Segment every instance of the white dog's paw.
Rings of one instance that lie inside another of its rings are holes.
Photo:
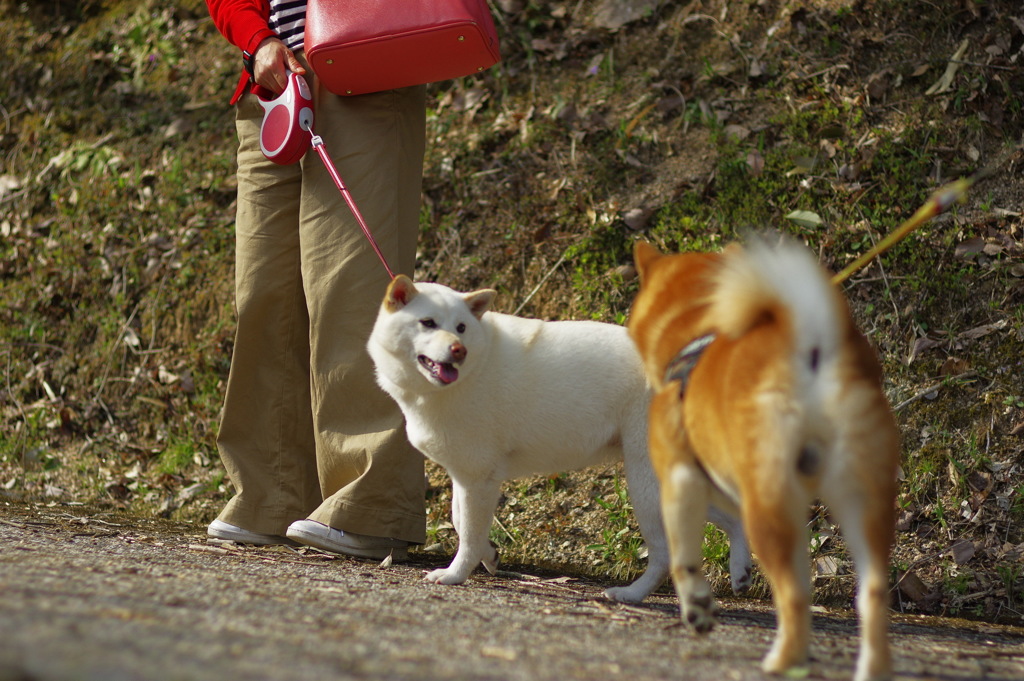
[[[496,575],[499,561],[499,557],[496,549],[492,543],[490,546],[490,554],[481,559],[481,563],[490,575]]]
[[[718,608],[713,596],[709,593],[700,596],[692,595],[681,603],[682,616],[687,623],[692,626],[698,634],[705,634],[711,631],[715,623]]]
[[[752,566],[748,563],[744,570],[735,572],[730,574],[733,593],[737,595],[743,594],[750,588],[752,581]]]
[[[607,588],[604,592],[604,596],[610,600],[621,603],[628,604],[637,604],[643,601],[647,594],[646,589],[641,593],[637,593],[637,590],[632,585],[628,586]]]
[[[449,568],[443,568],[441,569],[436,569],[427,573],[423,578],[427,581],[439,584],[450,585],[462,584],[467,580],[467,576],[462,575],[456,570]]]

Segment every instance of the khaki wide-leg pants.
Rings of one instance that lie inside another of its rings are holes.
[[[407,441],[400,409],[377,385],[365,346],[389,279],[314,149],[309,150],[298,165],[281,166],[268,161],[259,150],[259,134],[263,113],[256,97],[247,93],[239,103],[236,118],[238,138],[238,200],[236,222],[236,299],[238,325],[218,444],[220,454],[236,492],[219,519],[255,532],[283,535],[290,522],[307,517],[342,530],[421,543],[425,540],[423,457]],[[328,93],[310,77],[315,104],[314,125],[393,270],[412,276],[414,269],[425,136],[425,95],[423,86],[347,98]]]

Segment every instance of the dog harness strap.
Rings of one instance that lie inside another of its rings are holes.
[[[685,346],[673,359],[666,368],[664,382],[680,381],[679,394],[681,399],[685,393],[690,375],[704,350],[715,340],[716,336],[712,333],[697,338]]]

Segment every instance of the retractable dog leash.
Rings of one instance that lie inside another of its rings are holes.
[[[956,203],[964,201],[970,189],[977,183],[995,173],[998,168],[1005,164],[1019,148],[1005,153],[995,162],[978,170],[968,177],[959,179],[939,187],[915,213],[873,247],[841,271],[833,276],[831,280],[834,285],[839,285],[878,256],[891,248],[920,226],[947,210]]]
[[[935,191],[925,203],[907,220],[843,270],[832,277],[832,283],[838,285],[865,266],[875,258],[889,249],[927,221],[949,209],[954,203],[964,200],[968,191],[975,182],[982,177],[984,173],[977,173],[972,176],[951,182]]]
[[[360,227],[391,279],[396,277],[372,234],[351,194],[337,170],[321,137],[314,132],[312,99],[307,83],[302,76],[289,72],[286,87],[276,98],[268,99],[259,96],[259,101],[264,110],[260,141],[263,154],[273,162],[286,165],[298,162],[311,145],[317,152]],[[906,221],[872,248],[832,278],[832,283],[838,285],[904,238],[911,232],[965,197],[969,189],[977,182],[993,172],[994,168],[990,167],[941,187]]]
[[[282,165],[288,165],[298,162],[310,146],[316,150],[347,205],[391,279],[396,277],[373,236],[351,193],[338,172],[321,137],[313,131],[313,105],[310,90],[304,78],[300,75],[289,72],[286,86],[280,95],[269,100],[257,95],[264,112],[260,136],[261,150],[269,160]]]

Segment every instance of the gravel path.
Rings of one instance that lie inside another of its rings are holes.
[[[0,681],[256,679],[478,679],[543,681],[639,679],[740,680],[764,678],[757,666],[773,635],[774,618],[767,603],[751,600],[725,601],[721,624],[707,637],[699,638],[677,625],[675,599],[666,591],[638,608],[603,601],[603,585],[574,579],[504,572],[493,578],[479,573],[467,586],[447,587],[422,582],[422,572],[444,559],[421,556],[412,563],[386,567],[305,550],[208,546],[202,527],[96,513],[76,506],[32,507],[0,503]],[[1024,630],[933,618],[896,617],[892,628],[899,679],[1024,679]],[[857,627],[850,611],[817,609],[810,679],[849,679],[852,674]]]

